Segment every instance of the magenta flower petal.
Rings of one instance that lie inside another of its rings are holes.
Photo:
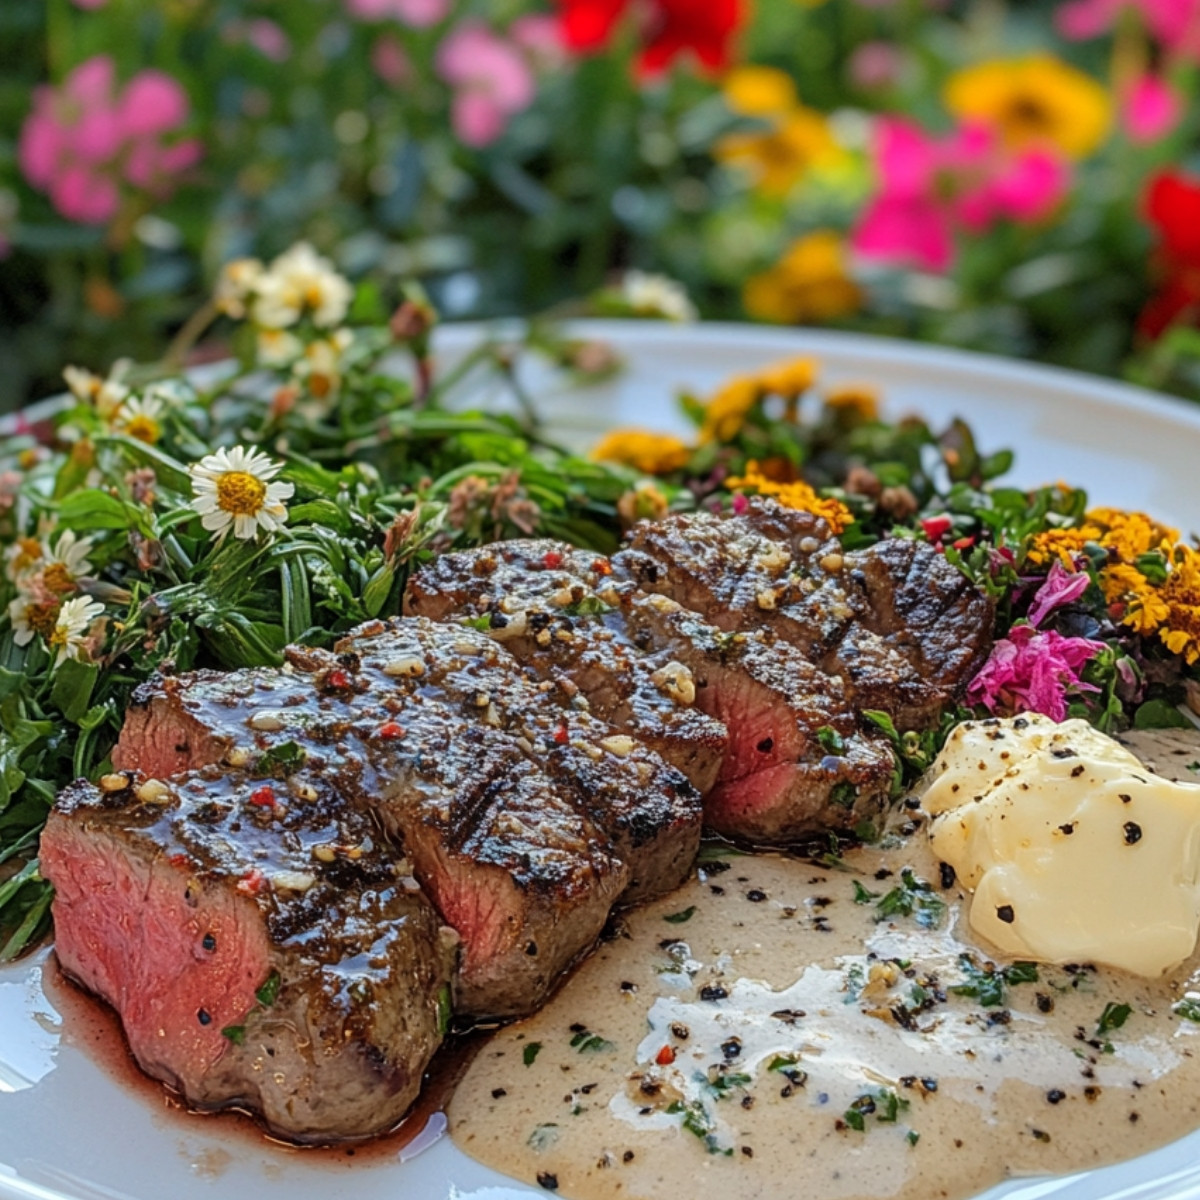
[[[183,124],[187,119],[189,108],[187,96],[181,85],[173,78],[159,71],[143,70],[129,82],[120,104],[120,117],[126,133],[134,137],[168,132]]]
[[[1180,96],[1164,78],[1147,72],[1135,82],[1125,96],[1122,111],[1123,125],[1131,141],[1138,144],[1150,144],[1160,141],[1174,130],[1183,116],[1184,106]]]
[[[1090,586],[1091,578],[1086,572],[1068,572],[1059,560],[1055,559],[1047,578],[1035,597],[1029,613],[1029,620],[1032,626],[1040,626],[1045,617],[1054,610],[1072,602],[1082,596]]]

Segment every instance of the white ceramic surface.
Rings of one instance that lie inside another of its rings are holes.
[[[1011,445],[1019,451],[1013,481],[1029,485],[1062,479],[1089,487],[1096,503],[1142,507],[1187,529],[1200,529],[1200,409],[1079,375],[901,343],[855,337],[721,326],[682,329],[637,323],[595,322],[579,324],[575,332],[615,342],[630,369],[612,384],[582,392],[565,390],[536,368],[526,381],[563,440],[581,446],[613,423],[682,429],[671,395],[681,386],[703,393],[729,374],[793,354],[811,354],[823,361],[823,382],[870,382],[883,387],[890,416],[916,410],[936,424],[960,414],[973,424],[985,451]],[[446,1138],[407,1163],[392,1155],[365,1153],[350,1167],[345,1160],[282,1149],[233,1129],[221,1118],[186,1117],[168,1112],[152,1088],[121,1083],[86,1046],[89,1024],[77,1016],[77,1002],[57,1007],[42,989],[47,954],[0,971],[0,1196],[6,1200],[455,1200],[506,1200],[538,1191],[505,1181],[458,1152]],[[990,1193],[987,1200],[1200,1200],[1200,1136],[1200,1131],[1172,1146],[1124,1165],[1062,1179],[1012,1182]],[[446,360],[454,359],[479,336],[474,328],[444,330],[439,344]],[[705,1164],[698,1160],[696,1174],[680,1191],[701,1191]]]

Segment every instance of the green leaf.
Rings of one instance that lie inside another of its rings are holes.
[[[528,1067],[532,1066],[542,1048],[541,1042],[530,1042],[524,1047],[522,1056],[524,1065]]]
[[[879,898],[881,894],[871,892],[865,888],[861,882],[856,879],[853,882],[854,894],[854,902],[857,904],[867,904]]]
[[[78,725],[88,713],[88,706],[99,675],[99,667],[94,664],[67,659],[56,668],[50,702],[60,710],[65,718]]]
[[[389,562],[375,572],[364,589],[362,599],[367,615],[374,618],[380,615],[389,597],[395,580],[395,566]]]
[[[1183,1019],[1200,1024],[1200,997],[1192,997],[1188,996],[1181,999],[1172,1006],[1172,1011]]]
[[[1140,705],[1134,716],[1133,727],[1140,730],[1174,728],[1193,729],[1193,724],[1177,707],[1162,699],[1152,699]]]
[[[73,492],[61,502],[58,513],[59,525],[64,528],[94,530],[106,529],[123,530],[141,525],[141,513],[138,509],[107,493],[93,488]]]
[[[891,740],[898,746],[900,742],[900,736],[891,717],[885,712],[874,710],[863,710],[861,715],[867,720],[878,728]]]
[[[246,1030],[244,1025],[232,1025],[224,1027],[221,1031],[221,1035],[235,1045],[240,1046],[244,1044],[246,1036]]]
[[[922,928],[931,929],[939,927],[944,917],[947,905],[936,895],[928,882],[917,877],[910,868],[904,868],[901,873],[901,883],[885,895],[877,904],[878,920],[884,920],[896,916],[913,917]]]

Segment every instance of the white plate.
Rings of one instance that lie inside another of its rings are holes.
[[[1019,452],[1013,480],[1028,486],[1063,479],[1088,487],[1097,503],[1143,508],[1186,529],[1200,528],[1200,410],[1080,375],[925,347],[860,337],[721,326],[682,329],[636,323],[590,322],[575,331],[615,342],[630,368],[613,384],[583,392],[562,390],[544,372],[532,371],[529,383],[562,439],[581,446],[613,423],[683,429],[671,396],[682,385],[703,393],[732,372],[753,368],[790,354],[811,354],[822,360],[824,382],[870,382],[883,386],[889,415],[918,411],[936,425],[960,414],[973,425],[986,451],[1012,445]],[[224,1120],[169,1114],[153,1088],[123,1084],[87,1048],[88,1025],[71,1002],[60,1013],[41,988],[44,955],[0,971],[0,1197],[27,1200],[206,1200],[253,1197],[257,1200],[496,1200],[539,1192],[505,1180],[461,1154],[446,1138],[408,1163],[366,1152],[349,1168],[345,1160],[280,1149],[241,1133]],[[987,1199],[1032,1200],[1052,1194],[1059,1200],[1180,1200],[1200,1196],[1200,1131],[1165,1149],[1127,1164],[1062,1179],[1009,1183]],[[454,358],[479,335],[469,326],[444,330],[439,344],[446,359]]]

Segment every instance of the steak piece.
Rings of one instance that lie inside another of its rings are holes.
[[[705,821],[716,831],[758,842],[792,841],[823,829],[851,827],[878,811],[890,788],[893,756],[881,740],[862,735],[840,683],[823,674],[789,645],[759,632],[726,634],[662,596],[647,596],[628,581],[615,580],[608,560],[550,541],[510,542],[443,557],[413,577],[406,600],[407,608],[486,624],[490,633],[546,678],[576,688],[610,720],[634,696],[654,695],[657,705],[670,705],[682,713],[700,713],[728,730],[722,752],[709,776],[711,793],[705,804]]]
[[[378,623],[345,639],[335,654],[293,650],[291,672],[200,673],[156,682],[140,690],[113,758],[119,768],[160,772],[215,759],[245,766],[302,746],[311,760],[325,763],[364,812],[369,810],[411,857],[414,872],[445,919],[464,939],[464,956],[455,991],[458,1009],[479,1016],[507,1016],[531,1011],[548,995],[570,964],[594,943],[617,897],[645,899],[676,887],[690,869],[700,837],[701,800],[684,778],[643,747],[610,742],[611,731],[585,713],[565,710],[522,673],[507,653],[481,633],[420,621],[397,621],[390,627]]]
[[[691,514],[636,526],[628,548],[612,560],[618,573],[695,611],[723,629],[768,628],[829,674],[841,678],[855,707],[889,712],[899,729],[925,728],[935,723],[946,706],[958,700],[991,646],[994,604],[929,544],[894,537],[859,551],[843,552],[823,521],[807,513],[786,509],[770,499],[754,498],[740,516]]]
[[[455,939],[390,852],[378,846],[370,824],[318,772],[299,772],[286,785],[249,779],[245,774],[208,771],[183,775],[170,785],[129,776],[130,786],[106,792],[82,781],[67,789],[57,801],[41,839],[41,870],[55,887],[56,954],[67,973],[115,1007],[141,1069],[172,1086],[198,1109],[243,1107],[258,1113],[273,1134],[297,1142],[326,1142],[371,1136],[396,1124],[416,1097],[449,1013],[449,983]]]
[[[510,654],[484,634],[424,620],[401,618],[361,628],[336,646],[341,662],[350,663],[371,697],[392,688],[388,704],[403,703],[400,720],[413,711],[423,716],[436,707],[454,728],[475,721],[491,732],[497,744],[511,745],[554,782],[558,792],[588,826],[603,831],[597,842],[609,838],[618,858],[629,867],[629,882],[622,898],[625,903],[643,902],[673,890],[687,877],[699,847],[702,824],[702,798],[682,774],[639,741],[619,734],[584,710],[558,702],[545,682],[538,684],[520,670]]]
[[[633,648],[612,623],[588,618],[608,609],[595,590],[612,593],[611,566],[606,558],[552,541],[515,540],[439,557],[414,575],[405,594],[405,613],[441,621],[472,618],[485,620],[488,633],[541,678],[569,685],[570,694],[581,693],[594,715],[639,740],[681,771],[700,793],[708,792],[716,781],[728,737],[724,726],[661,684],[657,673],[668,664]],[[560,615],[584,618],[570,621],[570,640],[563,636]]]

